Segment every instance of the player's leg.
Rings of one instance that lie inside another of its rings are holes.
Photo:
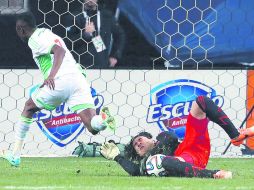
[[[16,138],[14,148],[12,152],[12,154],[5,154],[4,157],[5,158],[14,166],[19,166],[20,162],[21,151],[24,143],[25,137],[33,120],[32,119],[34,113],[42,109],[52,110],[63,102],[66,98],[66,89],[62,88],[64,84],[60,78],[59,78],[55,80],[55,90],[51,90],[48,86],[45,86],[41,88],[37,88],[32,94],[30,99],[25,103],[25,106],[20,119],[17,123],[16,127]],[[63,83],[62,85],[59,84]]]
[[[247,129],[243,129],[238,132],[238,131],[226,114],[222,111],[222,109],[217,106],[211,99],[205,96],[199,96],[196,100],[196,101],[200,108],[201,109],[204,111],[209,119],[214,122],[221,126],[229,136],[231,139],[232,144],[233,144],[236,146],[238,146],[243,143],[244,139],[248,138],[249,137],[254,136],[254,127],[249,128]]]
[[[249,137],[253,137],[254,135],[254,126],[244,129],[241,129],[239,130],[240,134],[237,138],[231,139],[231,143],[235,145],[236,146],[240,146],[243,142],[243,141]]]
[[[33,122],[32,117],[34,113],[42,109],[52,110],[57,106],[65,99],[65,95],[64,91],[59,90],[55,89],[54,91],[49,89],[47,85],[42,88],[38,88],[34,91],[29,99],[25,104],[25,106],[20,118],[20,119],[17,123],[15,132],[16,134],[16,138],[14,148],[11,154],[4,154],[3,157],[9,161],[13,166],[19,166],[20,164],[20,160],[21,152],[24,142],[27,133],[32,122]],[[55,80],[56,87],[58,87],[61,85],[58,85],[59,81],[60,80]]]
[[[212,121],[216,123],[220,126],[221,126],[231,139],[237,139],[240,133],[238,131],[234,125],[228,117],[223,111],[220,107],[219,107],[209,98],[205,96],[198,96],[196,100],[196,102],[199,106],[202,111],[206,113],[207,117]]]
[[[40,110],[40,107],[39,109],[30,97],[26,102],[25,105],[24,109],[19,120],[17,124],[16,133],[16,142],[14,147],[13,154],[16,157],[20,157],[21,151],[22,145],[23,147],[24,140],[29,129],[31,124],[33,121],[32,116],[33,118],[33,114]]]
[[[21,152],[24,142],[26,135],[29,129],[32,122],[33,122],[32,117],[34,113],[40,110],[41,109],[37,107],[31,98],[26,101],[26,102],[22,113],[15,127],[15,144],[12,153],[3,152],[3,158],[4,158],[9,161],[11,165],[16,166],[16,167],[20,165],[20,158]]]
[[[201,120],[206,118],[206,113],[201,110],[203,109],[200,109],[200,108],[196,102],[193,102],[192,105],[190,112],[193,117],[197,119]]]
[[[111,115],[107,107],[103,108],[100,114],[101,115],[97,115],[95,109],[91,109],[91,108],[83,110],[80,112],[78,112],[79,115],[82,121],[89,131],[90,132],[95,135],[96,134],[100,131],[101,131],[108,127],[108,128],[115,129],[115,121],[113,117]]]
[[[205,114],[199,107],[194,101],[187,119],[185,136],[183,142],[179,145],[174,153],[175,157],[176,156],[182,157],[185,161],[190,163],[198,167],[205,168],[208,162],[210,154],[210,140],[208,130],[208,119],[207,119]],[[188,154],[189,155],[185,156],[187,152]]]
[[[167,172],[168,176],[181,177],[191,177],[206,178],[227,179],[232,178],[232,173],[228,171],[220,170],[210,170],[194,166],[194,165],[187,162],[184,162],[183,159],[175,157],[170,156],[166,156],[162,161],[162,166]]]
[[[78,113],[81,119],[81,120],[88,130],[88,131],[94,135],[98,133],[101,130],[97,130],[93,129],[92,125],[91,127],[91,122],[92,118],[96,116],[96,112],[95,109],[92,109],[90,108],[88,109],[83,110],[79,113]],[[102,120],[101,116],[99,119],[98,117],[98,120]]]
[[[70,80],[73,87],[70,93],[70,95],[66,103],[67,103],[70,109],[74,112],[78,113],[82,121],[87,128],[92,134],[96,134],[100,131],[104,130],[107,126],[108,127],[114,130],[116,125],[114,117],[110,114],[108,107],[104,107],[99,115],[97,115],[95,110],[94,101],[91,94],[90,86],[87,82],[85,78],[81,73],[80,75],[76,75],[71,79]]]

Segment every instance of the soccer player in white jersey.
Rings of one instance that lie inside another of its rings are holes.
[[[93,98],[90,91],[90,87],[87,82],[80,66],[75,60],[62,39],[50,30],[45,28],[37,28],[36,25],[35,19],[32,13],[26,12],[17,16],[16,23],[16,32],[22,41],[27,42],[32,51],[33,57],[44,77],[44,82],[31,96],[26,102],[20,118],[15,128],[16,134],[15,145],[12,153],[7,154],[4,150],[3,153],[3,158],[9,161],[12,166],[20,166],[20,156],[25,137],[29,129],[30,124],[33,122],[32,117],[34,113],[42,109],[52,110],[63,102],[67,104],[71,110],[75,112],[80,116],[81,120],[90,132],[94,135],[108,127],[114,130],[115,126],[115,122],[114,117],[110,115],[108,108],[103,108],[101,115],[96,115]]]

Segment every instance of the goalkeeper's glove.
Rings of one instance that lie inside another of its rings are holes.
[[[106,158],[110,160],[114,160],[116,156],[118,156],[120,153],[120,151],[118,147],[113,143],[106,142],[101,146],[101,150],[100,151],[102,155]]]

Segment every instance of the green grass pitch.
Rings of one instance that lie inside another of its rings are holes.
[[[240,190],[245,190],[254,189],[254,162],[253,158],[240,158],[236,159],[216,158],[210,160],[208,168],[213,169],[220,169],[231,170],[233,173],[233,179],[229,180],[201,179],[194,178],[144,177],[130,177],[115,161],[108,161],[103,158],[23,158],[22,161],[21,167],[17,168],[11,167],[7,162],[0,158],[0,190],[51,190],[76,190],[108,190],[163,190],[196,190],[200,189],[209,190],[225,190],[229,189]],[[80,169],[80,174],[75,172]]]

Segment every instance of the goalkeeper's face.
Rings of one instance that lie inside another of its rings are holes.
[[[134,148],[138,155],[142,157],[143,156],[152,149],[154,148],[155,144],[154,140],[152,139],[150,139],[144,136],[138,136],[133,140],[133,144],[132,144]]]

